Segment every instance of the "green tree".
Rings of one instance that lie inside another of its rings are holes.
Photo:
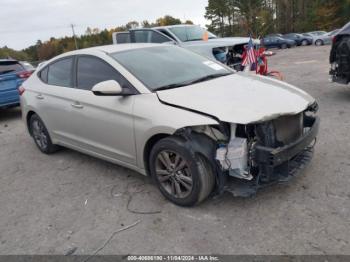
[[[5,47],[0,48],[0,59],[5,59],[10,58],[18,60],[28,60],[29,57],[28,56],[24,51],[17,51],[13,49],[7,47],[7,46],[3,46]]]
[[[159,18],[156,20],[156,24],[159,26],[163,26],[174,25],[180,24],[182,23],[180,19],[176,18],[173,17],[169,15],[165,15],[164,17]]]

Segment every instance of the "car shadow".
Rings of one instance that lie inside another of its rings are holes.
[[[337,101],[346,103],[348,104],[350,100],[350,94],[349,89],[346,85],[345,87],[347,88],[342,88],[344,87],[343,85],[339,86],[343,89],[336,89],[332,90],[333,92],[331,94],[332,98],[333,98]]]
[[[17,119],[20,119],[21,117],[21,108],[19,107],[13,107],[15,108],[1,109],[0,110],[0,123],[3,123],[5,121]]]

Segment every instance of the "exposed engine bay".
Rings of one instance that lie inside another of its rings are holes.
[[[318,132],[319,120],[315,114],[317,110],[316,102],[313,106],[301,113],[294,115],[281,116],[273,120],[257,123],[245,125],[241,125],[224,123],[220,126],[208,126],[192,127],[193,133],[204,134],[213,141],[211,149],[207,148],[202,152],[212,159],[217,173],[217,193],[221,193],[225,191],[231,192],[234,196],[246,197],[254,195],[258,189],[276,183],[281,183],[286,182],[299,173],[307,164],[311,160],[313,152],[313,147],[316,141],[316,136]],[[195,150],[199,150],[204,147],[204,143],[198,143]],[[194,135],[191,140],[197,140]]]
[[[243,70],[242,63],[242,56],[244,52],[244,46],[248,44],[246,43],[244,44],[238,44],[234,46],[220,47],[214,48],[213,50],[213,54],[216,59],[221,62],[238,71],[242,71]]]

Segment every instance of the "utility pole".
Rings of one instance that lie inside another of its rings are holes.
[[[75,43],[76,51],[78,48],[78,46],[76,37],[74,27],[76,25],[72,24],[69,26],[71,26],[74,39]]]

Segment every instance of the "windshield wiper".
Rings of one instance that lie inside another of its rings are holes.
[[[216,73],[218,74],[213,74],[209,75],[193,80],[187,82],[186,85],[189,85],[197,83],[206,81],[217,78],[233,74],[231,73]]]
[[[154,90],[154,91],[158,91],[170,89],[181,87],[185,86],[186,85],[185,81],[184,83],[179,83],[171,84],[159,87],[155,89]]]
[[[202,82],[213,79],[229,75],[233,74],[231,73],[219,73],[217,74],[213,74],[202,77],[192,80],[179,83],[171,84],[159,87],[155,89],[154,90],[154,91],[158,91],[170,89],[186,86],[197,83]]]

